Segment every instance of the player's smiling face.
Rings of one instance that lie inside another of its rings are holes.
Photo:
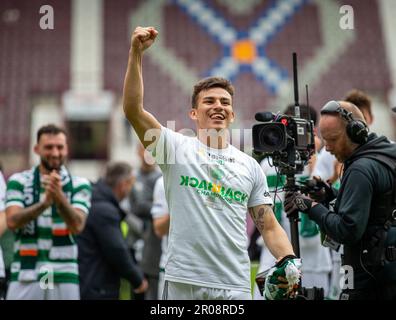
[[[62,133],[57,134],[42,134],[38,142],[34,148],[35,153],[40,156],[41,162],[42,167],[49,172],[53,170],[59,170],[64,163],[68,153],[68,149],[66,140],[66,136]]]
[[[232,106],[232,95],[224,89],[216,87],[201,91],[198,96],[196,107],[191,109],[190,116],[196,123],[198,129],[214,129],[219,130],[228,128],[234,119],[234,114]]]

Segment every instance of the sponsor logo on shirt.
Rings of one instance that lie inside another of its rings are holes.
[[[214,154],[209,152],[207,152],[208,157],[213,160],[223,162],[235,163],[235,159],[234,157],[230,157],[223,155]]]
[[[207,196],[219,198],[224,200],[230,203],[233,201],[243,204],[247,202],[248,195],[238,190],[234,189],[230,187],[228,188],[224,187],[221,183],[217,183],[210,181],[204,180],[200,180],[195,177],[185,176],[181,175],[180,178],[180,186],[188,187],[192,188],[197,189],[200,194]],[[219,171],[217,174],[222,175]]]

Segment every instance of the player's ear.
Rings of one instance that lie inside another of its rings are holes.
[[[235,115],[233,111],[231,114],[230,123],[233,123],[235,119]]]
[[[189,111],[189,115],[192,120],[196,120],[197,118],[197,109],[195,108],[191,108],[190,113]]]
[[[39,155],[39,148],[38,144],[35,144],[33,149],[36,154]]]

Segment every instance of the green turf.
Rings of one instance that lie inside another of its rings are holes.
[[[257,273],[259,266],[259,261],[252,261],[251,264],[251,291],[253,296],[253,290],[255,282],[255,277]]]

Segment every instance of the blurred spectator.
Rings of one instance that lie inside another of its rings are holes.
[[[3,176],[1,172],[3,168],[0,162],[0,198],[3,197],[3,208],[0,201],[0,260],[3,259],[4,268],[5,280],[1,281],[0,287],[2,286],[2,289],[0,288],[0,300],[2,296],[1,290],[5,299],[5,296],[10,279],[11,272],[10,269],[13,257],[14,251],[14,233],[7,228],[5,209],[6,184]],[[1,260],[0,262],[0,275],[2,273]]]
[[[125,215],[118,203],[128,195],[134,182],[132,168],[128,163],[117,162],[108,165],[104,176],[93,186],[92,205],[85,230],[79,236],[77,240],[79,249],[79,266],[81,287],[81,299],[119,299],[120,279],[124,278],[128,280],[138,293],[144,292],[147,288],[147,282],[131,257],[121,232],[120,224]]]
[[[145,151],[144,147],[140,144],[138,148],[138,154],[141,161],[141,165],[136,177],[136,181],[129,195],[130,207],[132,214],[140,218],[144,223],[143,239],[144,243],[140,265],[149,283],[149,288],[144,297],[147,300],[155,300],[158,296],[159,263],[161,254],[161,239],[156,236],[153,228],[152,221],[151,210],[153,202],[153,194],[155,182],[161,175],[149,153]]]
[[[9,179],[7,184],[6,205],[7,224],[10,229],[16,231],[15,253],[11,268],[11,280],[7,293],[7,299],[16,300],[59,300],[80,299],[77,262],[78,252],[74,236],[83,230],[90,205],[91,187],[87,179],[71,175],[64,165],[68,154],[68,147],[66,134],[63,129],[51,124],[40,128],[37,133],[37,142],[33,149],[40,158],[40,164],[28,170],[14,174]]]
[[[153,217],[153,224],[155,233],[158,237],[162,239],[162,252],[160,262],[160,268],[158,288],[158,299],[162,299],[162,295],[164,286],[164,281],[166,261],[166,257],[168,242],[168,238],[170,219],[169,209],[167,203],[165,195],[165,190],[164,186],[163,177],[160,177],[157,181],[154,188],[153,205],[151,212]]]
[[[372,111],[372,103],[370,98],[365,92],[355,89],[351,89],[353,90],[348,91],[344,99],[344,100],[349,102],[357,106],[362,113],[367,124],[369,126],[373,123],[374,119],[374,117]]]
[[[6,187],[3,175],[0,169],[0,238],[1,238],[7,227],[6,220],[5,211],[5,199]],[[5,267],[3,257],[2,247],[0,245],[0,300],[4,299],[5,298],[6,286],[6,278]]]

